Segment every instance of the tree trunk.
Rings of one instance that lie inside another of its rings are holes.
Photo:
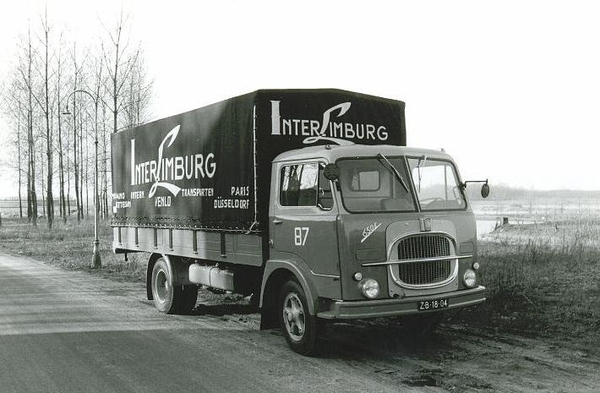
[[[67,159],[66,162],[66,180],[67,184],[66,191],[66,196],[67,216],[71,216],[70,193],[71,182],[70,179],[71,179],[70,172],[69,148],[69,144],[67,139],[66,148],[66,155]]]
[[[30,211],[30,222],[35,226],[37,226],[37,200],[35,180],[35,157],[33,131],[33,109],[32,64],[33,60],[32,55],[31,34],[29,32],[28,53],[28,74],[27,78],[28,92],[28,155],[29,159],[28,172],[28,185],[29,189],[28,198],[28,211]]]
[[[76,106],[75,93],[73,96],[73,147],[74,169],[74,183],[76,199],[77,214],[77,218],[78,224],[82,218],[81,216],[79,192],[79,176],[78,161],[77,157],[78,153],[77,139],[78,141],[77,128]]]
[[[44,26],[45,42],[44,87],[44,107],[46,125],[47,169],[47,187],[46,204],[47,224],[49,229],[52,228],[54,217],[53,182],[53,139],[52,130],[50,124],[50,108],[49,99],[50,95],[49,90],[49,29],[46,9],[45,21]]]
[[[84,162],[85,162],[85,181],[86,201],[86,216],[89,217],[89,152],[88,145],[89,147],[88,138],[88,132],[86,132],[85,135],[85,161],[82,156],[83,163]],[[83,155],[83,151],[82,150],[82,155]]]
[[[79,194],[81,217],[83,219],[85,219],[84,208],[83,190],[84,186],[84,171],[85,163],[83,159],[83,135],[84,131],[83,124],[83,116],[80,116],[80,122],[79,127],[80,131],[79,136],[79,166],[80,170],[79,177],[80,181],[79,188],[80,196]]]
[[[21,145],[21,102],[19,102],[19,107],[17,115],[18,117],[17,122],[18,120],[17,133],[17,150],[18,158],[17,156],[18,164],[18,188],[19,210],[19,216],[21,220],[23,217],[22,194],[21,195],[22,181],[22,168]]]
[[[81,214],[80,203],[79,181],[78,154],[78,148],[77,143],[78,139],[77,130],[77,107],[76,94],[72,94],[73,104],[73,156],[74,184],[76,200],[77,218],[78,224],[82,218]],[[76,54],[76,44],[74,45],[73,54],[74,66],[75,70],[74,77],[74,82],[73,91],[77,90],[78,76],[79,70],[78,70]]]
[[[41,185],[42,205],[42,216],[46,216],[46,202],[44,194],[44,185],[45,187],[44,180],[44,167],[43,152],[41,148],[40,151],[40,158],[41,178]]]
[[[63,144],[61,110],[61,95],[60,97],[61,68],[60,55],[59,57],[58,63],[57,86],[58,120],[58,144],[59,166],[59,204],[60,216],[65,224],[67,223],[67,217],[65,195],[65,178],[64,159]]]

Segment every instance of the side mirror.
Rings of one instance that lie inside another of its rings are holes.
[[[324,168],[323,173],[324,177],[328,180],[332,181],[336,181],[338,180],[340,175],[340,171],[339,167],[335,164],[327,164]]]
[[[488,179],[485,180],[472,180],[466,181],[460,184],[460,188],[464,191],[466,188],[468,183],[485,183],[482,185],[481,192],[481,196],[486,199],[489,195],[490,191],[490,187],[488,183]]]
[[[487,198],[488,197],[490,192],[490,188],[487,182],[483,184],[481,190],[481,195],[483,198]]]

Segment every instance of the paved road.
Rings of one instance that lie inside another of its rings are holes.
[[[0,393],[51,392],[296,392],[318,391],[323,392],[396,392],[405,390],[393,383],[365,374],[346,359],[304,358],[291,352],[280,335],[259,330],[252,324],[237,323],[233,317],[204,315],[174,316],[161,314],[144,298],[145,290],[141,284],[120,283],[96,277],[84,272],[65,271],[28,259],[0,253]]]

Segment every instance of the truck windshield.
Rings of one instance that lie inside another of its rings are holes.
[[[413,183],[422,211],[437,210],[461,210],[466,208],[466,201],[460,188],[457,174],[452,163],[448,161],[429,159],[425,156],[417,158],[408,158],[408,164],[411,172]]]
[[[416,211],[416,206],[413,195],[402,182],[409,177],[403,157],[387,157],[382,164],[382,157],[374,157],[371,158],[339,159],[337,164],[340,169],[339,181],[343,204],[348,211],[353,213],[372,212],[385,212]],[[392,169],[389,164],[393,165]]]
[[[431,159],[424,156],[415,158],[395,157],[386,157],[387,161],[378,156],[371,158],[340,159],[336,162],[340,169],[339,184],[344,207],[351,213],[382,212],[407,212],[416,211],[415,194],[422,211],[445,210],[461,210],[466,208],[466,201],[460,188],[457,173],[451,162],[437,159]],[[411,178],[412,182],[408,192],[402,182]]]

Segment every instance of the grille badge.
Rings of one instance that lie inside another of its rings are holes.
[[[431,219],[432,218],[421,218],[419,219],[420,223],[420,228],[421,232],[429,232],[432,230]]]

